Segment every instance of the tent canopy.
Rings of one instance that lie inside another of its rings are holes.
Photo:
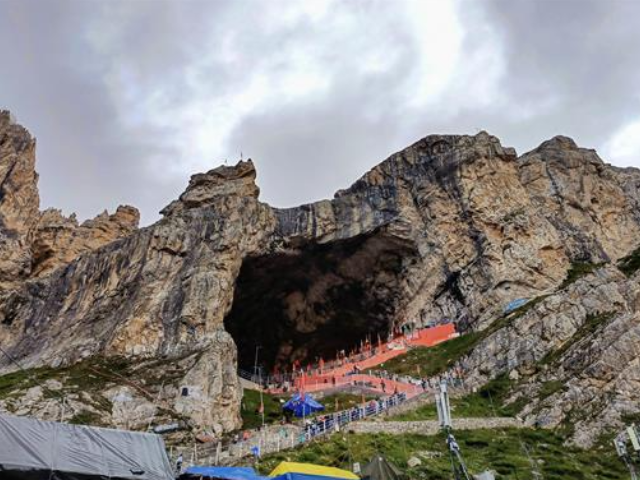
[[[289,462],[283,461],[269,474],[269,477],[277,477],[283,480],[310,480],[315,477],[319,477],[324,480],[328,477],[349,480],[359,480],[358,476],[351,472],[333,467],[329,467],[304,463]]]
[[[266,478],[258,475],[252,467],[218,467],[208,466],[202,467],[194,466],[188,468],[181,477],[182,478],[203,477],[204,478],[226,480],[261,480]]]
[[[363,480],[399,480],[404,478],[402,471],[383,457],[379,455],[373,458],[362,470],[362,476]]]
[[[27,480],[48,480],[52,478],[59,480],[121,479],[126,480],[174,480],[174,475],[161,437],[152,434],[96,428],[35,420],[0,414],[0,478],[10,480],[16,479]]]
[[[324,410],[324,406],[313,399],[312,395],[306,394],[304,395],[296,394],[282,406],[283,409],[292,411],[296,417],[304,417],[316,412]]]

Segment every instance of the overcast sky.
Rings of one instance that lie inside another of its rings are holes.
[[[621,166],[640,164],[640,0],[503,0],[417,1],[387,0],[286,1],[274,0],[216,1],[90,0],[0,0],[0,107],[8,108],[37,138],[42,207],[54,206],[86,218],[126,202],[141,209],[144,225],[157,220],[159,210],[182,192],[191,174],[249,157],[255,160],[263,199],[275,206],[291,206],[332,196],[393,152],[430,133],[474,133],[483,128],[522,153],[556,134],[570,135],[582,146],[597,148],[604,160]]]

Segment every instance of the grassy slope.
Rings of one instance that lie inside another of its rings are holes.
[[[258,428],[262,423],[261,415],[257,412],[260,402],[260,396],[259,392],[245,389],[242,405],[241,414],[243,422],[243,428]],[[336,412],[336,400],[338,400],[338,410],[345,410],[362,403],[362,396],[345,393],[338,393],[321,398],[315,397],[318,402],[325,406],[325,410],[319,413],[319,415]],[[263,399],[265,406],[265,423],[270,424],[279,422],[283,417],[281,398],[284,400],[289,397],[279,397],[267,394],[263,394]],[[371,400],[372,396],[365,396],[366,401]]]
[[[523,406],[519,401],[506,406],[505,401],[512,388],[512,382],[504,374],[491,381],[476,392],[463,397],[450,399],[453,417],[510,417],[516,415]],[[429,403],[411,411],[387,418],[390,421],[412,421],[437,419],[437,414],[435,403]]]
[[[640,247],[637,248],[627,256],[619,260],[617,266],[627,277],[631,277],[640,267]]]
[[[92,408],[105,413],[111,413],[112,403],[100,393],[113,386],[126,386],[135,388],[137,392],[153,402],[158,387],[174,382],[185,375],[175,363],[183,360],[196,359],[196,355],[187,355],[176,359],[159,359],[146,361],[142,363],[134,363],[122,357],[106,357],[96,356],[69,366],[56,368],[44,367],[15,372],[0,376],[0,400],[8,400],[8,409],[11,410],[11,400],[20,397],[28,389],[37,386],[42,386],[44,398],[61,399],[67,395],[82,395],[80,401]],[[88,408],[79,412],[68,421],[72,423],[99,426],[108,426],[101,423],[99,414],[92,411]],[[179,420],[184,418],[175,412],[159,408],[158,416],[163,415]],[[46,387],[47,380],[56,380],[62,384],[62,388],[54,390]]]
[[[437,345],[433,347],[420,347],[409,350],[406,354],[394,358],[379,366],[380,368],[392,373],[403,374],[414,376],[432,376],[444,371],[456,362],[456,360],[469,351],[475,346],[480,338],[481,334],[473,332],[456,338]]]
[[[603,447],[599,450],[587,451],[562,446],[563,438],[549,430],[517,429],[458,431],[456,437],[471,473],[478,473],[486,469],[496,470],[501,478],[516,479],[533,479],[532,466],[526,450],[546,480],[567,479],[621,479],[627,476],[625,467],[617,458],[611,448]],[[358,434],[338,434],[323,442],[316,442],[305,447],[268,456],[261,461],[257,468],[263,473],[267,473],[282,460],[308,462],[351,469],[352,462],[360,462],[363,466],[375,453],[381,453],[409,474],[411,479],[450,479],[450,465],[443,435],[425,436],[411,434],[396,436],[385,434],[362,435]],[[422,465],[412,469],[407,468],[407,461],[412,455],[422,459]]]
[[[14,372],[0,377],[0,399],[9,397],[13,391],[26,389],[42,384],[48,380],[53,379],[62,381],[80,391],[92,390],[111,382],[114,377],[114,373],[120,375],[126,375],[128,367],[126,362],[118,358],[107,359],[96,357],[88,361],[84,361],[69,367],[59,368],[52,368],[46,367]]]
[[[348,393],[336,393],[338,394],[329,395],[322,398],[316,398],[321,404],[325,406],[325,410],[321,413],[332,413],[337,410],[339,411],[346,410],[358,405],[362,405],[362,396]],[[374,397],[365,394],[365,402],[377,397]],[[338,400],[338,409],[336,409],[336,400]]]
[[[241,409],[241,414],[244,428],[250,429],[259,427],[262,423],[262,416],[258,411],[260,403],[260,393],[257,391],[246,389],[244,391]],[[275,423],[281,420],[283,415],[281,403],[277,397],[263,393],[263,398],[265,410],[265,423]]]

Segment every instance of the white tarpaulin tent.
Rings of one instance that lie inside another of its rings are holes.
[[[108,479],[171,480],[175,478],[161,437],[153,434],[97,428],[42,421],[0,414],[0,478],[7,480],[19,479],[24,480],[75,480]]]

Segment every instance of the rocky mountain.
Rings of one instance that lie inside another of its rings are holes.
[[[463,362],[472,382],[479,385],[503,374],[519,379],[517,395],[533,396],[549,381],[564,387],[524,409],[528,421],[556,426],[572,416],[570,406],[601,405],[599,420],[584,419],[594,432],[639,408],[634,366],[640,359],[635,322],[637,277],[625,277],[615,265],[637,247],[640,230],[640,171],[607,166],[593,150],[580,148],[568,137],[555,137],[520,157],[484,131],[474,135],[430,135],[388,158],[334,198],[294,208],[277,209],[260,202],[255,169],[250,160],[193,176],[185,192],[162,211],[163,218],[149,228],[133,229],[138,213],[128,207],[80,225],[54,211],[38,212],[33,138],[4,115],[0,136],[2,187],[1,301],[0,344],[22,367],[62,368],[70,379],[73,366],[104,359],[109,368],[91,364],[92,371],[112,371],[114,359],[128,363],[124,371],[141,382],[97,393],[111,402],[104,415],[116,424],[122,399],[139,398],[138,406],[161,402],[168,416],[186,418],[199,427],[224,432],[238,427],[241,392],[235,368],[253,364],[256,346],[261,345],[261,361],[268,366],[334,355],[337,350],[354,346],[366,335],[384,334],[397,325],[422,325],[449,317],[478,337]],[[505,306],[516,299],[530,299],[526,312],[505,317]],[[580,266],[590,265],[589,274],[568,285],[568,274]],[[16,370],[15,363],[0,358],[0,370]],[[98,411],[94,397],[86,408]],[[147,368],[159,375],[140,375]],[[11,408],[27,408],[16,400]],[[168,379],[161,371],[173,370]]]

